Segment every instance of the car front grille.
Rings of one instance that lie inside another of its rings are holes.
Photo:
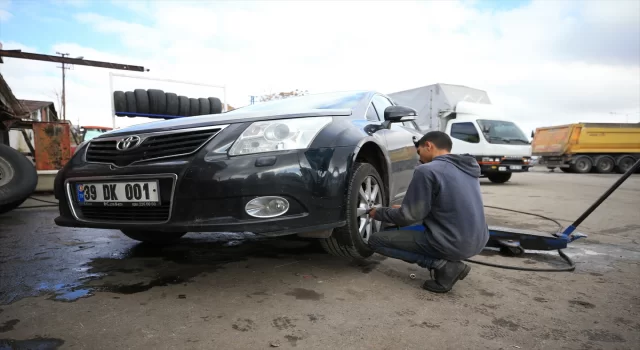
[[[95,139],[90,142],[86,154],[86,162],[113,164],[117,166],[126,166],[136,162],[148,161],[156,159],[189,155],[195,152],[223,129],[220,127],[213,128],[181,131],[166,133],[139,135],[141,140],[139,146],[135,147],[130,150],[118,150],[116,147],[119,141],[127,136],[123,136],[101,139]]]
[[[106,222],[164,222],[169,219],[170,211],[170,204],[167,203],[156,207],[114,207],[92,206],[81,207],[80,212],[84,220]]]

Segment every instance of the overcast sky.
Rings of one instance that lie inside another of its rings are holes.
[[[227,102],[236,107],[248,104],[250,95],[299,89],[315,92],[358,89],[373,89],[386,93],[437,83],[459,84],[486,90],[494,104],[503,108],[528,133],[536,127],[583,121],[616,122],[640,122],[640,0],[576,1],[355,1],[295,1],[223,2],[206,1],[12,0],[0,0],[0,40],[4,48],[49,54],[64,52],[74,57],[145,66],[149,73],[115,72],[148,77],[191,81],[227,87]],[[76,66],[67,72],[67,118],[85,125],[111,125],[109,69]],[[56,92],[61,92],[61,71],[58,64],[5,58],[0,70],[18,98],[56,101]],[[223,96],[221,89],[198,86],[114,77],[114,90],[125,90],[157,88],[191,97]],[[118,127],[148,121],[143,119],[118,118]]]

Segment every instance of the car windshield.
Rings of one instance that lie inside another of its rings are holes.
[[[237,112],[239,113],[276,110],[294,110],[317,109],[352,109],[356,107],[367,94],[367,92],[338,92],[336,93],[329,93],[308,95],[296,97],[292,97],[279,100],[274,100],[266,102],[261,102],[251,105],[239,108],[226,114]]]
[[[530,144],[530,142],[520,128],[514,122],[499,120],[477,120],[479,126],[486,140],[490,143],[499,143],[503,144],[507,143],[512,144]]]

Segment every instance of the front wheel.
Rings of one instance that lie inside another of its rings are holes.
[[[187,233],[185,232],[171,232],[151,231],[128,229],[130,230],[120,230],[123,234],[132,239],[142,242],[154,244],[168,244],[173,243],[177,241]]]
[[[373,251],[368,245],[368,241],[373,233],[380,231],[382,223],[369,217],[367,210],[374,206],[380,207],[386,204],[386,195],[383,182],[377,171],[372,165],[365,163],[355,163],[349,183],[345,200],[346,218],[347,223],[344,227],[336,228],[332,236],[321,240],[322,247],[329,253],[336,256],[360,259],[365,259],[373,255]]]
[[[511,178],[512,174],[510,173],[496,173],[494,174],[488,174],[487,177],[491,182],[496,183],[506,183]]]

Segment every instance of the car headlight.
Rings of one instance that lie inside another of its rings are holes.
[[[311,143],[320,131],[332,121],[332,117],[307,117],[305,118],[300,118],[255,122],[250,125],[237,139],[229,151],[229,155],[233,156],[276,151],[302,149],[308,148]]]

